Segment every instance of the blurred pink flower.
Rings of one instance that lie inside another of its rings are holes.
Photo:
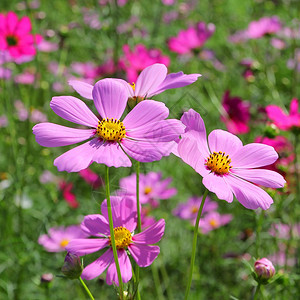
[[[80,226],[76,225],[70,225],[72,226],[64,227],[54,227],[49,229],[48,234],[44,234],[39,237],[38,242],[38,243],[44,247],[46,251],[51,252],[57,252],[66,251],[65,249],[71,240],[79,238],[83,239],[87,237],[88,235],[81,230]]]
[[[22,84],[32,85],[35,81],[35,77],[36,77],[34,73],[30,71],[26,70],[24,72],[19,74],[14,77],[14,81],[17,83]]]
[[[7,127],[8,123],[8,120],[6,116],[5,115],[1,115],[3,116],[0,116],[0,128],[2,128]]]
[[[98,76],[97,68],[96,67],[94,63],[90,62],[80,63],[82,62],[73,62],[70,67],[71,71],[77,74],[81,77],[87,79],[91,79],[94,81]]]
[[[97,76],[102,77],[108,76],[109,75],[113,75],[117,70],[117,68],[114,63],[113,59],[108,59],[108,60],[99,66],[97,68]]]
[[[257,39],[263,37],[264,35],[271,34],[278,32],[282,27],[282,25],[278,17],[277,16],[274,16],[270,17],[264,17],[256,21],[252,21],[249,25],[246,31],[247,33],[248,38],[253,39]]]
[[[28,111],[25,107],[22,101],[20,100],[16,100],[14,103],[15,108],[17,112],[18,119],[21,121],[23,121],[27,120],[29,116],[29,112]]]
[[[266,258],[262,258],[262,259],[257,260],[254,265],[254,269],[259,278],[264,279],[268,279],[274,276],[275,274],[275,269],[271,261]]]
[[[14,12],[10,11],[5,15],[0,13],[0,50],[7,51],[14,58],[20,57],[24,55],[31,55],[31,56],[36,54],[36,50],[35,46],[41,42],[42,38],[40,35],[33,35],[30,33],[32,29],[31,24],[29,17],[25,16],[18,20],[18,16]]]
[[[135,201],[129,197],[124,198],[112,196],[111,201],[114,229],[114,233],[118,257],[122,279],[124,283],[128,282],[132,276],[132,266],[127,251],[140,267],[146,267],[152,264],[158,255],[160,251],[159,247],[154,244],[160,241],[164,233],[165,225],[165,221],[161,219],[140,233],[136,234],[133,233],[137,225],[137,214]],[[110,285],[114,283],[118,286],[118,278],[111,245],[111,241],[106,199],[101,204],[101,214],[87,215],[81,225],[82,230],[91,236],[97,237],[92,239],[75,239],[70,242],[66,248],[68,252],[81,256],[100,251],[102,248],[108,248],[98,259],[85,267],[82,273],[82,278],[88,280],[94,279],[100,275],[108,268],[106,278],[106,282]]]
[[[276,38],[272,38],[271,41],[271,45],[275,48],[281,50],[286,48],[286,44],[283,40]]]
[[[210,211],[201,218],[199,225],[200,230],[202,234],[207,234],[211,231],[216,229],[229,223],[232,219],[233,218],[231,214],[223,214],[223,215],[215,211]]]
[[[206,25],[204,22],[200,22],[193,26],[189,27],[187,30],[183,30],[179,31],[178,37],[171,37],[168,41],[168,45],[170,50],[179,54],[185,54],[190,53],[194,50],[199,50],[211,36],[215,31],[215,25],[210,23]]]
[[[119,63],[121,69],[125,70],[127,75],[127,79],[130,83],[135,82],[140,72],[147,67],[155,63],[160,63],[165,65],[168,67],[170,63],[169,57],[162,55],[161,51],[157,49],[147,49],[143,44],[139,44],[135,46],[134,51],[131,51],[129,45],[124,45],[123,48],[124,56],[120,59]]]
[[[169,6],[174,5],[175,4],[175,0],[161,0],[164,5]]]
[[[186,127],[185,131],[178,145],[178,152],[183,161],[193,167],[195,171],[203,177],[202,184],[210,191],[216,194],[219,199],[225,200],[230,203],[233,201],[233,194],[242,205],[249,209],[258,209],[256,208],[268,209],[273,202],[272,198],[262,189],[257,186],[258,185],[275,188],[280,188],[284,186],[285,182],[284,178],[279,174],[270,170],[257,168],[269,165],[277,160],[278,156],[273,147],[257,143],[248,144],[244,146],[239,138],[228,132],[221,130],[214,130],[209,134],[207,143],[205,124],[199,114],[192,109],[184,113],[181,120]]]
[[[86,169],[82,169],[84,170],[79,171],[79,175],[89,184],[95,189],[96,189],[103,185],[103,181],[102,178],[88,168]]]
[[[39,180],[42,184],[51,183],[58,183],[59,179],[57,176],[56,176],[51,172],[47,170],[46,170],[40,175]]]
[[[249,130],[248,123],[250,119],[250,104],[238,97],[230,97],[230,91],[226,91],[223,96],[222,105],[226,113],[226,114],[221,116],[221,119],[225,124],[229,132],[236,134],[244,134],[250,131]]]
[[[37,49],[42,52],[52,52],[57,51],[59,47],[58,43],[50,42],[46,40],[42,40],[37,46]]]
[[[141,212],[141,226],[142,230],[143,230],[147,228],[155,223],[156,223],[156,219],[152,216],[149,216],[146,208],[144,207],[142,207]]]
[[[60,189],[61,189],[64,200],[68,203],[69,206],[73,208],[77,208],[79,205],[79,203],[77,201],[76,197],[74,193],[72,193],[73,185],[72,183],[64,182],[66,181],[62,181],[59,183]]]
[[[0,79],[6,79],[4,80],[10,79],[12,74],[12,70],[8,68],[5,68],[0,66]]]
[[[300,115],[298,107],[298,99],[295,98],[291,100],[290,106],[290,110],[289,114],[286,114],[284,110],[280,107],[275,105],[268,105],[266,108],[266,112],[268,116],[280,130],[289,130],[293,128],[293,127],[297,128],[300,127]]]
[[[140,181],[139,187],[140,195],[140,203],[144,204],[148,203],[155,207],[158,203],[159,200],[165,200],[170,198],[174,196],[177,192],[176,188],[172,188],[168,187],[172,180],[172,178],[162,179],[162,173],[150,172],[146,174],[140,174]],[[121,179],[120,182],[121,194],[130,195],[136,196],[136,173],[129,176]]]
[[[30,121],[34,123],[44,122],[48,122],[46,121],[48,120],[46,115],[39,110],[37,109],[32,109],[30,115]]]

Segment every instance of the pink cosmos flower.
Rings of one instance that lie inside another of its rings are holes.
[[[177,194],[176,188],[170,188],[168,187],[172,180],[172,178],[169,178],[162,180],[162,173],[150,172],[147,174],[140,174],[139,180],[140,202],[143,204],[148,203],[155,207],[158,205],[158,200],[163,199],[168,199],[172,197]],[[132,195],[136,197],[136,173],[129,176],[121,179],[120,182],[121,194]]]
[[[248,102],[244,101],[238,97],[230,97],[230,92],[226,91],[223,96],[222,104],[226,114],[225,116],[221,116],[221,119],[225,124],[229,132],[236,134],[246,134],[249,130],[248,123],[250,119],[250,106]]]
[[[147,67],[155,63],[160,63],[165,65],[168,67],[170,63],[169,57],[162,55],[161,51],[157,49],[152,49],[148,50],[143,44],[139,44],[135,46],[134,51],[131,51],[129,45],[124,45],[123,48],[124,55],[119,62],[120,68],[126,71],[128,82],[135,82],[140,72]]]
[[[187,202],[181,203],[174,209],[173,214],[178,217],[182,219],[190,220],[193,225],[194,225],[196,220],[199,208],[202,201],[202,197],[190,197]],[[208,196],[205,201],[204,206],[202,211],[202,215],[215,210],[218,208],[218,204],[210,199]]]
[[[263,190],[255,185],[257,184],[274,188],[280,188],[284,186],[285,182],[284,178],[279,174],[273,171],[258,168],[271,164],[279,157],[274,148],[263,144],[255,143],[249,144],[244,146],[239,138],[228,132],[221,130],[214,130],[209,134],[207,143],[205,126],[204,122],[198,113],[191,109],[182,115],[181,121],[186,125],[186,131],[179,143],[178,148],[178,152],[183,161],[193,167],[196,172],[200,174],[203,178],[202,182],[207,189],[216,194],[219,199],[225,200],[229,203],[233,201],[233,194],[242,205],[249,209],[255,209],[259,207],[265,210],[270,207],[273,202],[272,198]]]
[[[266,258],[262,258],[262,259],[257,260],[254,265],[254,268],[256,273],[259,277],[260,278],[264,279],[268,279],[274,276],[275,272],[275,269],[271,261]]]
[[[25,16],[18,20],[18,16],[12,11],[7,13],[7,15],[0,14],[0,50],[7,51],[13,58],[17,58],[24,55],[35,55],[36,53],[35,45],[40,43],[43,38],[39,35],[33,35],[30,33],[32,29],[31,24],[29,17]]]
[[[300,115],[298,107],[298,99],[294,98],[291,102],[290,107],[290,112],[288,116],[279,106],[273,105],[269,105],[266,107],[266,111],[268,116],[280,130],[289,130],[294,127],[300,127]]]
[[[95,189],[96,189],[103,185],[103,181],[101,177],[100,177],[95,173],[88,168],[80,171],[79,170],[79,175],[89,184]]]
[[[51,123],[41,123],[34,126],[33,131],[39,144],[46,147],[54,147],[70,145],[89,139],[90,140],[72,149],[55,159],[54,164],[59,171],[76,172],[87,168],[92,162],[103,163],[110,167],[131,167],[131,161],[125,153],[136,160],[143,162],[149,162],[157,160],[170,154],[177,138],[184,130],[182,125],[178,120],[172,119],[165,120],[169,113],[168,109],[162,102],[147,100],[140,103],[121,121],[120,119],[125,109],[127,102],[127,89],[114,79],[103,79],[96,83],[92,92],[95,106],[102,119],[98,119],[82,100],[69,96],[54,97],[49,105],[55,113],[67,120],[90,128],[92,129],[75,129]]]
[[[229,223],[232,219],[232,215],[230,214],[221,214],[216,211],[210,211],[202,217],[200,221],[199,226],[200,229],[202,234],[207,234],[211,231],[216,229]]]
[[[116,79],[118,82],[123,83],[128,91],[128,98],[133,101],[139,102],[145,99],[150,98],[155,95],[164,92],[165,90],[182,87],[189,85],[195,82],[202,74],[191,74],[187,75],[182,72],[167,74],[167,67],[163,64],[159,64],[157,63],[145,68],[138,77],[136,83],[130,84],[125,81],[120,79]],[[70,80],[69,83],[80,95],[88,99],[92,99],[92,92],[93,86],[76,80]]]
[[[83,239],[87,237],[87,234],[82,231],[79,225],[72,225],[72,226],[64,227],[54,227],[49,229],[48,235],[46,234],[41,235],[38,240],[38,243],[44,247],[46,251],[51,252],[57,252],[66,251],[65,249],[71,240],[76,239],[78,238]]]
[[[181,30],[177,37],[171,37],[168,42],[168,45],[170,50],[179,54],[187,54],[192,52],[193,50],[201,48],[214,32],[215,30],[215,25],[210,23],[206,25],[204,22],[200,22],[193,26],[190,27],[186,30]]]
[[[278,17],[277,16],[274,16],[270,17],[264,17],[256,21],[252,21],[249,25],[246,31],[247,33],[248,38],[253,39],[258,39],[264,36],[264,35],[271,34],[278,32],[282,27],[282,25]]]
[[[0,128],[2,128],[7,127],[8,123],[8,120],[6,116],[4,115],[0,115]]]
[[[64,200],[66,201],[71,208],[78,208],[79,204],[77,201],[76,196],[72,191],[73,187],[73,184],[65,181],[61,181],[59,184],[60,189],[61,189]]]
[[[146,267],[150,265],[158,255],[160,251],[159,247],[153,245],[161,240],[164,233],[165,223],[163,218],[142,232],[137,234],[133,233],[137,225],[137,219],[136,204],[134,200],[128,197],[121,198],[114,195],[111,199],[115,241],[122,278],[123,282],[128,282],[132,276],[132,267],[127,253],[127,249],[140,267]],[[98,259],[84,268],[82,275],[82,279],[90,280],[100,275],[108,268],[106,282],[110,285],[114,283],[118,285],[118,278],[112,250],[106,200],[104,200],[101,206],[101,211],[102,215],[96,214],[86,216],[81,225],[82,230],[88,234],[97,237],[92,239],[76,239],[71,241],[66,248],[68,252],[81,256],[96,252],[104,248],[109,247]]]

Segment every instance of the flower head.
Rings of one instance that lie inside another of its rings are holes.
[[[259,207],[263,209],[268,209],[273,202],[271,197],[263,190],[256,185],[256,184],[274,188],[280,188],[284,186],[285,182],[284,178],[279,174],[273,171],[259,168],[271,164],[277,160],[278,156],[273,147],[262,144],[254,143],[243,146],[242,142],[239,138],[228,132],[221,130],[214,130],[209,135],[207,144],[205,124],[198,113],[191,109],[182,115],[181,121],[186,125],[186,132],[183,134],[178,146],[178,152],[183,161],[193,167],[203,178],[203,184],[209,191],[213,192],[221,199],[231,202],[233,201],[233,194],[242,205],[250,209],[255,209]]]
[[[252,21],[249,25],[246,31],[247,37],[251,39],[257,39],[263,37],[264,35],[271,34],[278,32],[282,27],[282,25],[278,17],[277,16],[273,16],[271,17],[264,17],[256,21]]]
[[[40,35],[31,35],[31,22],[29,17],[25,16],[18,20],[18,16],[13,12],[9,12],[5,15],[0,13],[0,50],[8,51],[10,56],[14,58],[18,58],[22,56],[27,55],[31,56],[36,54],[35,45],[41,42],[42,38]]]
[[[128,282],[132,276],[132,267],[127,253],[127,249],[140,267],[145,267],[150,265],[158,255],[160,251],[159,247],[152,245],[160,241],[164,233],[165,221],[162,219],[152,225],[142,232],[134,235],[137,224],[137,219],[136,202],[130,197],[123,197],[113,196],[111,201],[114,229],[114,234],[122,279],[124,282]],[[108,268],[106,279],[107,284],[118,284],[118,278],[111,245],[111,241],[107,207],[107,203],[105,199],[101,206],[102,215],[95,214],[86,216],[81,226],[83,231],[92,236],[97,237],[92,239],[76,239],[69,243],[67,250],[72,253],[81,256],[99,251],[104,248],[108,248],[97,260],[85,267],[82,273],[82,278],[89,280],[94,278],[100,275]]]
[[[131,167],[131,162],[127,155],[141,162],[149,162],[157,160],[170,154],[175,144],[174,140],[183,132],[184,128],[180,121],[173,119],[165,120],[169,113],[167,108],[162,102],[146,100],[137,105],[122,121],[121,117],[127,104],[127,90],[122,84],[113,79],[104,79],[96,82],[92,93],[95,106],[101,117],[99,120],[85,103],[74,97],[68,96],[54,97],[49,105],[56,114],[69,121],[89,127],[89,129],[78,129],[66,127],[51,123],[41,123],[34,126],[33,132],[36,136],[36,140],[41,146],[50,147],[65,146],[84,141],[90,140],[72,149],[55,159],[54,164],[59,171],[76,172],[85,169],[93,162],[102,163],[108,166],[121,167]]]
[[[275,269],[271,261],[266,258],[263,258],[256,261],[254,267],[255,271],[258,276],[259,279],[263,279],[264,280],[269,279],[274,276],[275,272]]]
[[[39,237],[38,242],[38,243],[44,247],[46,251],[51,252],[58,252],[65,251],[66,246],[67,246],[70,241],[76,238],[84,238],[88,235],[81,230],[80,226],[76,225],[71,225],[73,226],[63,227],[54,227],[49,229],[48,235],[44,234]]]
[[[229,223],[232,219],[232,215],[230,214],[221,214],[216,211],[211,211],[207,213],[206,213],[200,221],[199,226],[201,233],[206,234],[207,234],[211,231],[216,229]]]
[[[69,278],[70,279],[78,279],[82,273],[83,267],[80,259],[79,256],[75,255],[76,254],[67,253],[66,258],[65,256],[64,264],[61,270],[63,274]]]

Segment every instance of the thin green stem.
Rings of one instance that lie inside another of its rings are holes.
[[[95,299],[85,283],[84,282],[80,276],[79,279],[79,280],[82,285],[87,293],[89,295],[90,299],[95,300]]]
[[[185,297],[184,299],[187,300],[189,295],[192,279],[193,271],[195,260],[196,249],[197,243],[197,239],[199,227],[199,223],[202,212],[204,206],[205,200],[208,194],[208,190],[206,189],[203,196],[202,200],[197,216],[196,223],[195,221],[194,233],[192,249],[191,261],[190,266],[190,270],[188,279],[188,283],[186,288]]]
[[[260,257],[260,253],[261,237],[262,224],[264,219],[264,211],[262,210],[257,214],[256,215],[256,244],[255,242],[256,248],[256,257],[258,258]]]
[[[258,285],[255,291],[253,298],[253,300],[255,300],[259,299],[259,296],[261,284],[259,282]]]
[[[117,271],[119,284],[120,299],[123,299],[123,285],[120,268],[119,264],[118,257],[115,240],[112,213],[110,197],[109,180],[109,167],[105,166],[106,171],[105,174],[106,197],[107,201],[107,206],[109,222],[110,231],[111,243],[112,248]]]

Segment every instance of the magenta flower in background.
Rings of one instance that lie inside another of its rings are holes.
[[[202,234],[207,234],[211,231],[216,229],[229,223],[232,219],[232,215],[230,214],[221,214],[216,211],[210,211],[201,218],[199,225],[200,230]]]
[[[262,259],[257,260],[254,265],[254,269],[259,278],[264,279],[268,279],[274,276],[275,274],[275,269],[271,261],[266,258],[262,258]]]
[[[73,186],[73,184],[65,181],[61,181],[59,184],[60,189],[61,189],[64,200],[66,201],[71,208],[78,208],[79,204],[77,201],[75,194],[72,192]]]
[[[104,183],[101,177],[98,176],[98,175],[88,168],[80,171],[79,170],[79,175],[89,184],[95,189],[96,189],[103,185]]]
[[[134,51],[131,51],[129,45],[124,45],[123,48],[124,56],[120,59],[119,64],[121,69],[125,70],[127,76],[127,80],[131,83],[136,81],[138,76],[141,71],[152,64],[159,63],[163,64],[168,67],[170,63],[169,57],[162,55],[161,51],[157,49],[147,49],[143,44],[139,44],[135,46]]]
[[[110,167],[131,167],[131,162],[125,152],[131,157],[138,161],[147,162],[158,160],[170,154],[175,145],[174,141],[184,130],[180,121],[173,119],[165,120],[169,113],[168,109],[162,102],[146,100],[137,105],[121,122],[120,118],[125,110],[128,97],[126,88],[120,83],[113,79],[103,79],[96,83],[92,92],[95,106],[102,119],[98,119],[82,100],[69,96],[54,97],[49,105],[56,114],[69,121],[92,128],[90,129],[75,129],[51,123],[41,123],[34,126],[33,131],[39,144],[46,147],[66,146],[88,140],[90,140],[72,149],[55,159],[54,164],[59,171],[76,172],[85,169],[93,162],[105,164]]]
[[[183,30],[179,31],[178,37],[171,37],[168,41],[168,46],[170,50],[179,54],[186,54],[190,53],[194,50],[200,49],[211,36],[215,31],[215,25],[210,23],[211,24],[205,24],[204,22],[200,22],[193,26],[189,27],[187,30]]]
[[[236,134],[244,134],[250,131],[249,130],[248,123],[250,119],[250,104],[238,97],[230,97],[230,91],[226,91],[223,96],[222,105],[226,113],[226,115],[221,116],[221,119],[225,124],[229,132]]]
[[[290,106],[290,110],[289,115],[284,112],[283,109],[278,106],[274,105],[268,105],[266,108],[266,112],[268,116],[280,130],[289,130],[293,128],[293,127],[297,128],[300,127],[300,115],[298,107],[298,99],[295,98],[291,100]]]
[[[182,115],[181,121],[186,125],[186,131],[179,143],[178,148],[178,152],[183,161],[193,167],[196,172],[200,174],[203,178],[202,182],[207,189],[216,194],[219,199],[225,200],[229,203],[233,201],[233,194],[241,204],[249,209],[255,209],[260,207],[267,210],[273,202],[272,198],[263,190],[255,184],[273,188],[280,188],[284,186],[285,182],[284,178],[279,174],[273,171],[259,168],[273,163],[277,160],[278,156],[274,148],[263,144],[255,143],[249,144],[244,146],[239,138],[228,132],[221,130],[214,130],[209,134],[207,143],[205,126],[204,122],[198,113],[191,109]]]
[[[162,173],[150,172],[147,174],[140,174],[139,180],[140,202],[143,204],[148,203],[155,207],[158,205],[158,200],[165,200],[170,198],[177,194],[176,188],[172,188],[168,187],[172,180],[172,178],[162,179]],[[136,196],[136,173],[129,176],[121,179],[120,182],[121,194],[130,195]]]
[[[282,24],[277,16],[274,16],[270,17],[264,17],[256,21],[252,21],[249,25],[246,31],[248,38],[253,39],[258,39],[264,36],[265,35],[272,34],[277,32],[282,29]]]
[[[177,207],[173,210],[173,214],[178,217],[182,219],[190,220],[193,225],[194,225],[196,220],[199,208],[202,201],[202,197],[190,197],[187,202],[181,203],[179,203]],[[218,208],[218,204],[210,199],[211,198],[207,197],[204,204],[202,212],[202,216],[203,215]]]
[[[6,116],[4,115],[0,115],[0,128],[2,128],[7,127],[8,123],[8,120]]]
[[[31,24],[29,17],[25,16],[19,20],[17,15],[12,11],[5,14],[0,14],[0,50],[9,52],[9,53],[13,58],[17,58],[24,55],[29,55],[31,56],[36,54],[36,50],[35,46],[41,42],[42,38],[40,35],[34,35],[30,33],[32,29]]]
[[[76,239],[83,239],[87,237],[87,234],[82,231],[79,225],[72,225],[71,226],[65,227],[54,227],[49,229],[48,234],[44,234],[39,237],[38,242],[38,243],[44,247],[46,251],[51,252],[57,252],[66,251],[65,249],[71,240]]]
[[[164,233],[165,225],[165,221],[162,219],[157,222],[140,233],[134,235],[133,233],[137,225],[137,214],[135,201],[129,197],[120,198],[122,197],[113,196],[111,198],[114,232],[119,263],[123,282],[128,282],[132,276],[132,267],[127,253],[127,249],[140,267],[148,267],[156,258],[160,251],[159,247],[153,245],[160,241]],[[112,250],[106,200],[104,200],[101,206],[101,211],[102,215],[96,214],[86,216],[81,225],[82,230],[88,234],[97,238],[89,239],[76,239],[71,241],[66,248],[68,252],[81,256],[96,252],[104,248],[109,247],[97,260],[85,267],[82,273],[82,278],[88,280],[95,278],[104,272],[108,267],[106,279],[106,283],[110,285],[114,283],[118,286],[118,278]]]

